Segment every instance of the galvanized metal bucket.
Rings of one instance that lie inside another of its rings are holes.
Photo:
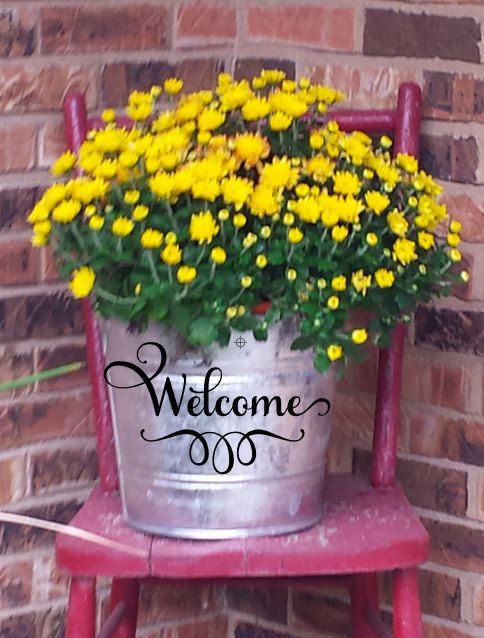
[[[287,533],[311,526],[321,518],[325,460],[330,431],[331,413],[323,400],[309,406],[318,399],[333,400],[334,375],[314,372],[311,351],[290,351],[290,345],[297,332],[297,318],[281,321],[272,327],[267,341],[256,341],[251,333],[234,334],[227,348],[215,345],[202,349],[189,347],[174,330],[151,324],[145,333],[128,332],[127,323],[111,320],[104,322],[104,343],[109,383],[124,515],[128,523],[140,529],[161,535],[199,539],[218,539]],[[197,415],[189,414],[189,398],[197,396],[201,399],[209,368],[220,368],[222,375],[214,372],[208,383],[208,410],[213,414],[200,413],[202,404],[193,398],[192,409],[197,403]],[[251,408],[253,397],[264,398],[256,406],[256,413],[221,416],[214,411],[217,399],[221,411],[227,413],[235,397],[246,397],[248,407],[241,398],[235,403],[236,412],[243,414],[245,407]],[[176,403],[185,389],[178,414],[174,414],[165,383],[168,376]],[[158,401],[166,390],[158,417],[155,412],[156,403],[138,369],[146,374]],[[153,376],[159,367],[162,354],[157,343],[166,349],[167,360],[160,374]],[[277,401],[267,402],[277,395],[280,399],[280,416],[276,413]],[[292,415],[286,409],[292,396],[301,398],[292,402]],[[130,362],[132,368],[114,362]]]

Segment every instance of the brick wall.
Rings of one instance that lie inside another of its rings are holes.
[[[392,107],[399,82],[413,79],[422,86],[425,100],[422,159],[425,167],[444,182],[449,211],[464,223],[463,253],[474,278],[448,298],[418,312],[406,350],[399,475],[432,536],[432,556],[421,575],[427,638],[476,638],[484,633],[484,298],[484,159],[478,154],[484,140],[483,0],[385,1],[361,0],[173,2],[160,0],[58,0],[2,0],[0,12],[0,380],[80,359],[84,356],[79,306],[64,295],[48,250],[31,250],[24,217],[43,185],[49,182],[47,166],[64,145],[59,111],[63,94],[71,88],[85,90],[90,110],[122,105],[130,89],[147,87],[173,74],[181,75],[189,89],[210,85],[221,68],[243,77],[265,66],[279,66],[291,76],[309,75],[345,91],[353,107]],[[96,473],[88,382],[84,371],[71,376],[0,395],[0,507],[61,521],[69,520],[92,486]],[[244,589],[219,590],[183,586],[158,589],[147,587],[143,593],[141,637],[186,638],[204,637],[273,638],[349,635],[347,599],[329,591],[264,591],[259,595]],[[0,636],[7,638],[61,637],[67,580],[53,567],[52,535],[31,529],[3,526],[0,530]],[[331,467],[363,469],[368,465],[375,358],[352,370],[340,388],[331,460]],[[381,583],[387,599],[388,582]]]

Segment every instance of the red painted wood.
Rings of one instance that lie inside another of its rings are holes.
[[[113,638],[114,632],[121,622],[126,612],[126,605],[122,600],[116,606],[109,614],[107,618],[104,622],[102,628],[96,638]]]
[[[110,602],[110,608],[112,612],[120,603],[125,603],[125,612],[122,619],[117,628],[112,634],[112,638],[135,638],[138,607],[139,591],[140,585],[139,580],[133,579],[114,579],[112,584]]]
[[[428,535],[399,487],[381,490],[372,488],[363,478],[348,474],[328,476],[325,496],[325,514],[321,523],[311,529],[292,535],[225,541],[194,541],[145,535],[127,526],[123,521],[119,496],[112,494],[104,494],[97,487],[73,520],[73,524],[147,552],[146,560],[87,542],[61,535],[57,539],[57,555],[60,566],[73,573],[109,575],[116,577],[147,577],[193,579],[214,578],[315,576],[384,570],[417,565],[427,559]]]
[[[350,590],[351,598],[352,628],[352,635],[356,638],[378,638],[378,634],[372,627],[369,621],[370,615],[379,614],[379,604],[377,574],[374,572],[372,573],[353,574]]]
[[[394,131],[396,116],[395,110],[338,110],[333,112],[328,112],[328,118],[337,121],[341,129],[348,132],[359,130],[368,133],[381,133]]]
[[[87,578],[80,576],[74,576],[71,580],[70,586],[65,638],[95,638],[95,587],[96,583],[95,578]]]
[[[393,638],[423,638],[423,631],[421,614],[419,590],[417,570],[414,568],[409,569],[396,570],[394,574],[393,595],[394,610],[393,611]]]
[[[374,486],[384,487],[393,485],[395,481],[395,472],[398,434],[400,422],[400,408],[403,353],[405,330],[403,324],[394,328],[390,349],[380,349],[379,355],[378,376],[375,409],[371,481]],[[394,147],[394,153],[408,153],[418,157],[419,147],[419,135],[421,104],[421,93],[419,87],[411,82],[400,85],[398,97]]]
[[[82,302],[86,339],[87,361],[90,378],[93,407],[95,418],[99,475],[102,488],[107,491],[117,490],[119,486],[114,444],[112,422],[107,385],[104,381],[103,372],[105,365],[99,326],[95,319],[90,302],[86,299]],[[68,146],[71,151],[77,152],[85,139],[88,128],[88,121],[84,94],[79,93],[69,93],[64,100],[64,122]]]

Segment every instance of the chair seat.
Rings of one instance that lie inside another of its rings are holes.
[[[302,532],[279,536],[215,541],[175,539],[143,533],[131,528],[123,520],[119,494],[103,494],[99,487],[95,489],[72,521],[73,525],[131,548],[130,554],[115,547],[100,545],[61,534],[56,539],[57,564],[72,574],[101,575],[116,577],[148,577],[189,579],[290,576],[314,576],[388,570],[419,565],[428,558],[428,535],[399,486],[389,489],[375,489],[362,477],[349,474],[330,474],[327,478],[324,498],[325,512],[320,524]]]

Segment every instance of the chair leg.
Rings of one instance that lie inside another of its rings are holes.
[[[423,632],[418,581],[418,573],[416,567],[394,571],[393,582],[393,634],[394,638],[423,638]]]
[[[92,577],[82,577],[76,576],[71,579],[67,614],[65,638],[95,638],[96,598],[96,580]]]
[[[112,635],[112,638],[135,638],[138,608],[139,588],[139,580],[135,579],[113,579],[111,590],[110,607],[110,611],[113,611],[120,602],[124,602],[126,606],[126,610],[122,620]]]
[[[353,638],[375,638],[376,634],[366,620],[368,612],[378,614],[379,610],[378,582],[376,573],[366,573],[364,574],[353,574],[351,580],[351,602],[352,624],[352,634]]]

